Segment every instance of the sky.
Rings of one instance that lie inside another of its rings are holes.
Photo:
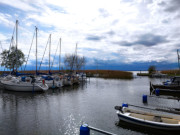
[[[86,60],[86,65],[85,69],[101,69],[124,70],[147,70],[150,65],[155,65],[159,70],[172,69],[177,69],[177,49],[180,49],[180,0],[99,0],[0,0],[0,52],[5,49],[9,48],[10,43],[16,20],[19,20],[18,31],[18,48],[22,50],[27,58],[31,44],[32,44],[32,49],[26,66],[30,69],[34,69],[35,61],[36,57],[35,52],[35,39],[32,38],[35,30],[35,26],[38,27],[38,63],[39,65],[45,51],[43,62],[42,60],[44,70],[48,68],[48,61],[49,57],[48,50],[44,51],[50,34],[51,34],[51,62],[55,58],[53,66],[54,69],[58,67],[59,44],[59,40],[61,37],[61,66],[63,66],[63,59],[65,55],[75,53],[76,43],[77,45],[77,53],[81,56],[85,56]]]

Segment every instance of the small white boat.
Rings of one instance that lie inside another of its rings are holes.
[[[172,115],[163,115],[146,112],[137,110],[130,109],[126,107],[116,107],[114,108],[118,110],[117,112],[120,122],[121,120],[127,122],[131,124],[135,124],[137,125],[146,127],[151,128],[163,130],[173,131],[180,130],[180,116]]]
[[[27,92],[32,91],[45,91],[49,89],[48,85],[46,84],[42,81],[41,82],[39,81],[35,81],[35,79],[33,83],[32,80],[32,78],[28,77],[27,77],[25,81],[22,81],[20,77],[6,76],[8,77],[6,77],[1,80],[1,84],[3,85],[5,89],[13,91],[22,91],[26,92],[27,90]]]
[[[72,79],[70,75],[66,74],[63,76],[63,85],[65,86],[69,86],[73,85]]]
[[[86,81],[87,79],[86,73],[80,73],[79,76],[79,80],[82,81]]]

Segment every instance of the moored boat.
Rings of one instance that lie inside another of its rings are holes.
[[[57,76],[44,75],[42,76],[38,79],[42,81],[44,79],[46,83],[49,87],[50,88],[58,88],[63,86],[63,81],[61,77]]]
[[[170,80],[172,81],[168,81],[161,83],[163,84],[152,84],[150,81],[150,92],[151,94],[155,93],[155,90],[158,89],[160,94],[171,95],[177,94],[176,95],[178,96],[180,93],[180,77],[174,77]]]
[[[166,115],[153,113],[142,111],[137,110],[133,109],[130,109],[126,107],[116,106],[115,109],[117,110],[117,114],[119,118],[120,121],[124,121],[130,124],[134,124],[136,125],[145,127],[150,128],[164,130],[176,131],[180,131],[180,116],[172,115]]]
[[[41,83],[41,81],[36,81],[36,79],[34,78],[28,77],[24,80],[23,80],[19,77],[8,76],[7,79],[5,76],[5,78],[1,80],[1,83],[6,90],[17,91],[22,91],[26,92],[35,91],[45,91],[49,89],[49,88],[47,84],[45,84],[44,79]]]
[[[63,85],[66,86],[71,86],[73,84],[71,75],[65,74],[63,77]]]

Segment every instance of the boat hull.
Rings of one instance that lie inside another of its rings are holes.
[[[119,112],[117,113],[120,121],[124,121],[131,124],[135,124],[136,125],[150,128],[163,130],[172,131],[180,131],[180,125],[178,124],[166,124],[158,122],[154,122],[146,120],[144,120],[136,118],[130,116],[126,116],[126,115]]]
[[[36,83],[34,83],[34,85],[30,83],[27,82],[26,84],[26,82],[22,83],[17,84],[19,83],[13,83],[5,81],[1,81],[2,85],[3,85],[4,89],[12,91],[18,91],[27,92],[25,91],[29,92],[32,91],[30,92],[35,91],[44,91],[48,90],[48,86],[47,85],[43,85]]]
[[[155,85],[150,83],[150,94],[155,94],[155,89],[159,89],[159,94],[162,95],[169,95],[176,96],[180,96],[180,86],[178,85]]]
[[[154,89],[158,88],[159,89],[163,89],[164,91],[167,90],[173,90],[177,92],[180,92],[180,85],[153,85],[152,83],[151,89],[151,91],[153,86]]]
[[[53,80],[45,80],[45,81],[49,88],[54,88],[54,87],[58,88],[63,86],[63,82],[61,81],[54,81],[53,83]]]

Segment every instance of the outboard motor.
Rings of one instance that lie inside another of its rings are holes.
[[[122,108],[124,107],[120,106],[115,106],[115,109],[121,111],[119,112],[123,113]]]

